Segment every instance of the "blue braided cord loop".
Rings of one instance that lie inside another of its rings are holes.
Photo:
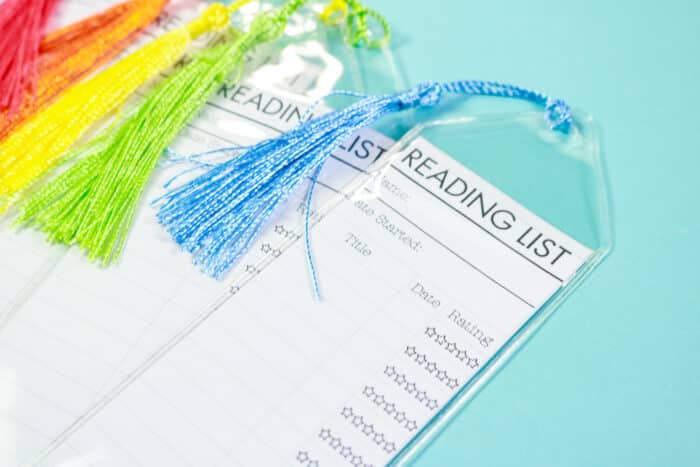
[[[195,264],[199,264],[204,272],[219,279],[241,258],[264,228],[268,221],[306,179],[311,178],[311,184],[307,196],[305,225],[307,256],[313,281],[316,298],[320,297],[317,275],[310,249],[310,208],[317,177],[333,151],[359,130],[369,126],[385,115],[409,109],[437,105],[445,92],[470,95],[495,96],[524,99],[546,107],[545,118],[553,129],[566,131],[571,123],[571,115],[568,107],[563,101],[550,99],[543,94],[515,86],[483,81],[458,81],[444,84],[425,82],[403,93],[364,97],[355,93],[342,91],[334,93],[362,98],[346,108],[300,122],[294,129],[274,139],[261,142],[247,149],[244,153],[225,162],[214,166],[199,176],[161,197],[158,218],[179,245],[195,256]]]
[[[439,83],[432,81],[421,83],[408,91],[397,95],[399,103],[399,110],[404,110],[416,107],[431,107],[438,104],[442,96],[443,91],[442,87]]]
[[[477,96],[493,96],[524,99],[545,106],[545,119],[552,130],[568,131],[572,119],[568,105],[563,100],[554,100],[541,93],[510,85],[486,81],[459,81],[442,84],[432,81],[420,84],[408,91],[394,96],[398,104],[396,111],[404,110],[416,107],[431,107],[436,105],[440,102],[443,92],[447,92]],[[312,280],[313,289],[316,299],[320,301],[320,291],[319,282],[310,244],[310,217],[312,198],[317,180],[325,160],[318,165],[312,178],[307,196],[305,216],[305,244],[307,261]],[[338,91],[334,94],[349,94],[342,91]],[[367,106],[361,102],[355,105]]]
[[[447,92],[459,94],[464,94],[476,96],[491,96],[513,98],[526,100],[545,107],[545,119],[551,129],[563,132],[567,132],[573,122],[569,106],[562,100],[550,98],[544,94],[539,92],[516,86],[489,81],[467,80],[462,81],[456,81],[442,84],[442,89]]]

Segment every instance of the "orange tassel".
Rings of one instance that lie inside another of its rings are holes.
[[[130,0],[109,8],[97,14],[48,34],[41,43],[38,61],[38,76],[35,96],[31,89],[26,89],[21,103],[16,110],[4,109],[0,114],[0,140],[6,138],[8,134],[21,125],[31,116],[47,107],[64,91],[122,52],[139,34],[147,26],[156,19],[166,5],[167,0]]]

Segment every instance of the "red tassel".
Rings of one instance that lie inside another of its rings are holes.
[[[38,77],[32,90],[25,88],[20,103],[14,108],[0,106],[0,141],[29,118],[49,105],[64,91],[122,52],[133,41],[143,29],[156,19],[166,5],[167,0],[128,0],[46,35],[39,48],[38,65]],[[7,0],[15,3],[20,0]]]
[[[58,0],[6,0],[0,7],[0,54],[0,109],[14,112],[21,104],[28,89],[31,93],[36,89],[37,73],[39,51],[45,28],[50,16],[57,5]]]

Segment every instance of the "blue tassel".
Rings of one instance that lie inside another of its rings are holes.
[[[387,95],[367,96],[346,92],[334,93],[364,97],[346,108],[317,117],[301,123],[294,129],[276,138],[256,144],[242,154],[214,167],[191,181],[162,196],[157,218],[182,248],[195,256],[195,264],[201,265],[203,272],[220,279],[241,257],[249,248],[278,207],[287,200],[308,177],[313,178],[307,199],[306,240],[308,258],[316,296],[320,297],[316,273],[309,246],[309,224],[308,213],[316,178],[333,151],[359,130],[369,126],[386,115],[414,108],[423,108],[437,105],[444,93],[495,96],[524,99],[545,106],[545,117],[551,129],[567,132],[572,122],[569,108],[563,101],[551,99],[540,93],[513,86],[483,81],[459,81],[445,84],[427,82],[405,92]]]

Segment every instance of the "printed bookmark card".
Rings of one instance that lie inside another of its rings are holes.
[[[73,461],[77,465],[277,465],[319,466],[324,465],[379,466],[390,462],[458,393],[587,259],[591,252],[420,137],[388,165],[374,184],[349,196],[319,218],[311,233],[324,301],[315,303],[305,268],[306,254],[298,233],[300,214],[293,210],[282,217],[241,267],[226,299],[213,311],[202,315],[85,416],[85,422],[63,433],[43,460],[43,466]],[[347,143],[335,159],[352,172],[365,173],[356,161],[385,150],[389,143],[374,132],[366,132]],[[321,179],[318,206],[338,197],[338,187]]]

